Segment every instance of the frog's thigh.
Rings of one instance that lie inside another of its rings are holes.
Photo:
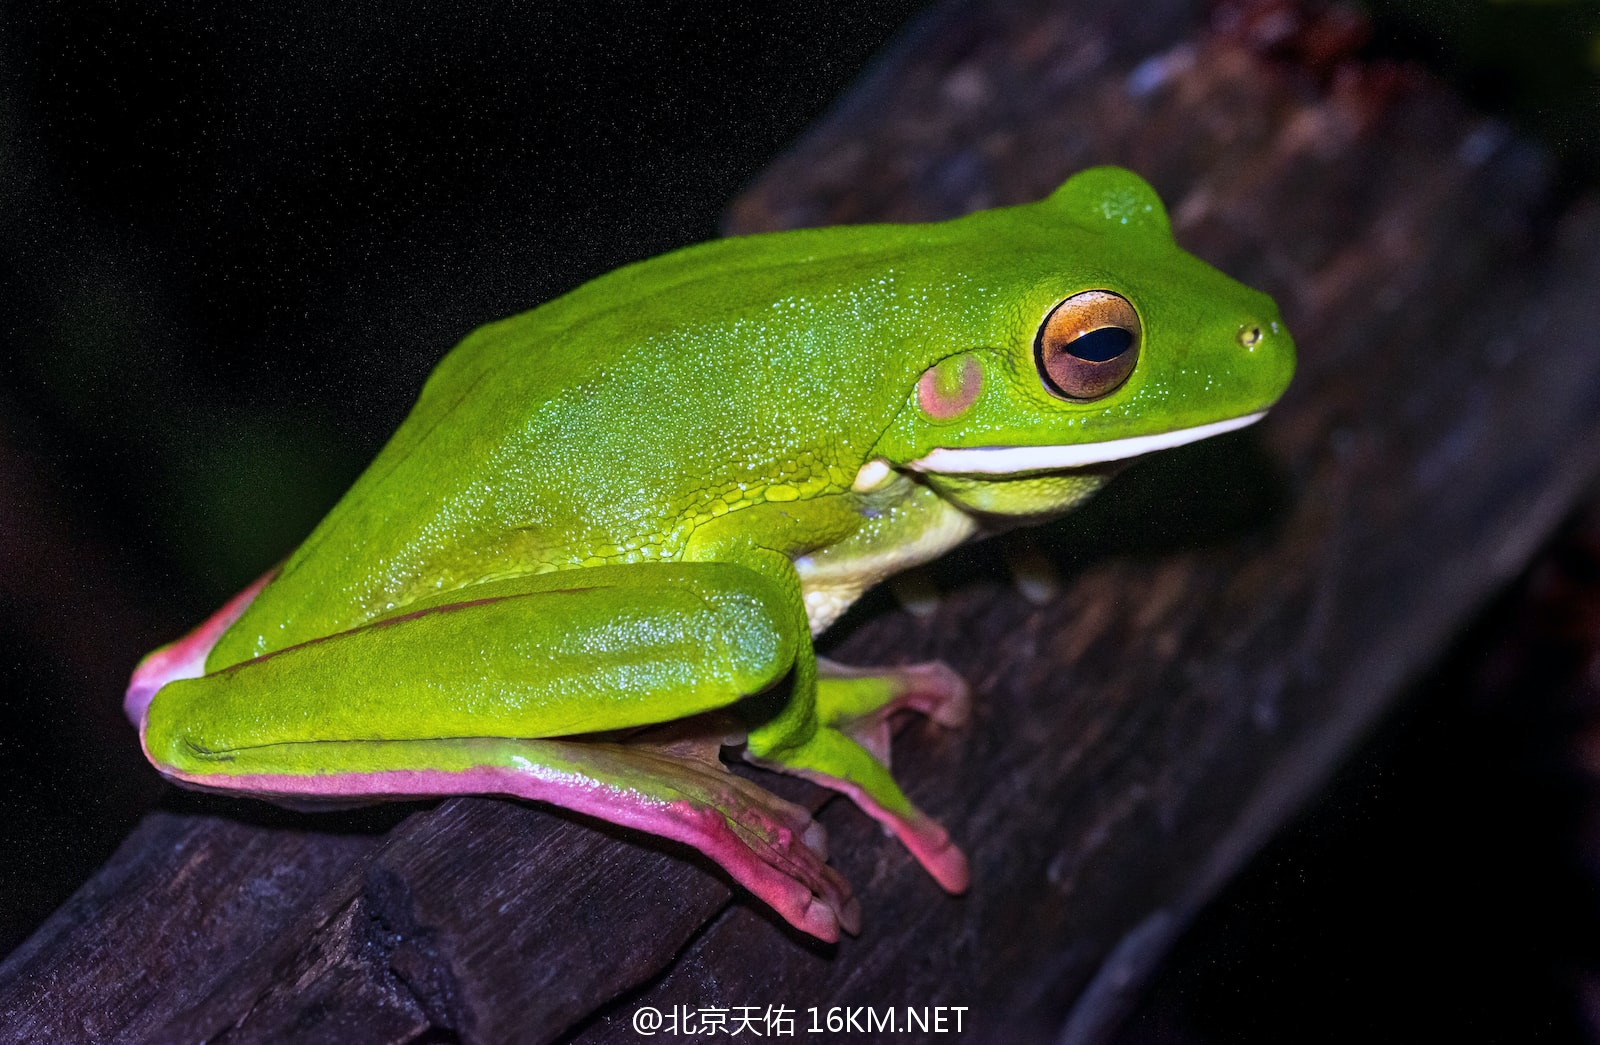
[[[719,563],[596,568],[496,582],[471,589],[473,600],[441,605],[294,647],[202,677],[169,683],[157,693],[146,715],[145,744],[153,762],[188,772],[239,772],[243,766],[270,757],[277,772],[320,772],[320,745],[340,741],[364,743],[474,737],[554,737],[654,724],[722,707],[774,683],[790,669],[798,639],[785,624],[782,590],[754,571]],[[405,748],[384,748],[386,756],[406,760]]]

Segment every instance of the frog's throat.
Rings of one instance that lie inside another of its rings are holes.
[[[937,448],[905,465],[912,470],[943,474],[1007,474],[1081,467],[1115,461],[1185,444],[1245,427],[1265,417],[1266,410],[1252,414],[1168,432],[1086,444],[1031,446],[994,446],[970,448]]]

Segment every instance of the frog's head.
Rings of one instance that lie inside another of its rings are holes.
[[[943,493],[975,510],[1004,515],[1036,515],[1066,509],[1099,485],[1119,461],[1240,428],[1257,421],[1285,390],[1294,369],[1294,347],[1272,300],[1213,269],[1176,246],[1162,201],[1142,178],[1116,167],[1082,171],[1040,203],[977,214],[950,224],[971,229],[952,241],[977,245],[960,263],[970,285],[969,322],[945,324],[915,364],[921,374],[873,452],[890,464],[922,474]]]

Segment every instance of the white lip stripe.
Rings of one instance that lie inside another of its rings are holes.
[[[1266,415],[1266,410],[1253,414],[1169,432],[1087,444],[1039,446],[1004,446],[969,448],[937,448],[906,466],[914,470],[946,474],[997,474],[1078,467],[1123,459],[1192,442],[1242,428],[1256,422]]]

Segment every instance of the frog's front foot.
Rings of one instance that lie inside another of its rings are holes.
[[[818,657],[818,713],[824,722],[850,735],[884,765],[891,765],[891,722],[897,713],[915,711],[946,728],[960,728],[969,721],[971,709],[970,691],[962,676],[940,660],[886,668],[856,668]]]
[[[759,730],[752,734],[744,757],[755,764],[805,778],[848,796],[865,812],[901,841],[938,883],[949,892],[958,893],[968,888],[969,874],[966,858],[943,827],[908,801],[888,772],[891,718],[900,711],[919,711],[941,726],[961,726],[970,714],[970,691],[958,674],[939,661],[890,668],[860,669],[818,659],[816,712],[821,723],[815,734],[800,743],[786,743],[781,735],[770,742]]]

